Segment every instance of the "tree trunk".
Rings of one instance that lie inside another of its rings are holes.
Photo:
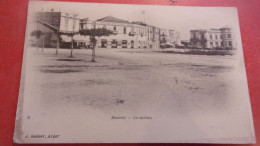
[[[92,62],[95,62],[95,45],[93,45],[92,52]]]
[[[36,47],[38,53],[39,50],[38,45],[39,39],[37,37],[36,42]]]
[[[58,50],[60,46],[60,44],[59,46],[60,40],[59,35],[57,35],[57,44],[56,51],[56,55],[58,55]]]
[[[42,53],[44,48],[44,42],[45,44],[44,40],[45,42],[45,37],[43,35],[43,40],[42,49]]]
[[[73,51],[74,47],[73,42],[73,35],[71,38],[71,53],[70,57],[73,57]]]

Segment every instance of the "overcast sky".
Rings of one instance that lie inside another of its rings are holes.
[[[52,9],[59,11],[79,14],[79,18],[89,18],[90,20],[94,20],[108,16],[114,16],[114,17],[130,21],[144,21],[145,16],[145,23],[156,26],[162,28],[175,30],[181,32],[181,40],[189,40],[190,36],[189,30],[194,29],[205,29],[227,27],[232,27],[239,30],[238,20],[237,15],[237,11],[235,8],[227,7],[192,7],[170,6],[139,5],[119,4],[90,3],[64,2],[58,2],[36,1],[31,1],[29,8],[29,13],[33,11],[39,11],[42,9],[45,11]],[[144,14],[141,12],[145,12]]]

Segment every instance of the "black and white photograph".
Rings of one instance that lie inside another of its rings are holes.
[[[243,54],[237,9],[233,7],[200,7],[118,4],[44,1],[29,1],[27,23],[19,97],[14,135],[14,143],[255,143],[255,136],[249,95]]]

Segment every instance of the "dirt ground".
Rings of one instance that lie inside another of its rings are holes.
[[[225,105],[230,88],[227,76],[232,70],[232,63],[235,61],[229,56],[225,57],[221,56],[213,56],[166,54],[157,53],[152,50],[128,49],[97,49],[96,63],[91,62],[91,50],[74,50],[74,54],[73,58],[69,57],[71,50],[60,49],[59,55],[54,55],[55,49],[45,49],[43,53],[34,50],[35,59],[32,64],[34,72],[33,75],[34,79],[32,84],[37,88],[34,91],[43,104],[47,104],[51,108],[57,104],[67,106],[78,106],[95,108],[109,112],[117,109],[131,111],[132,108],[136,113],[137,111],[150,110],[149,106],[159,102],[168,108],[172,108],[173,111],[180,112],[188,109],[193,110],[214,109]]]
[[[136,135],[129,136],[128,131],[134,128],[139,128],[140,139],[145,131],[155,135],[144,138],[159,137],[154,130],[160,129],[164,132],[176,130],[176,134],[174,138],[179,139],[196,135],[196,133],[186,133],[184,129],[193,128],[195,132],[202,130],[208,136],[213,138],[217,135],[224,136],[221,129],[232,129],[237,130],[238,136],[243,129],[236,127],[244,123],[233,125],[229,125],[234,120],[242,118],[231,114],[240,111],[242,107],[239,99],[248,96],[245,88],[238,88],[242,85],[235,75],[237,71],[236,67],[242,67],[238,60],[233,56],[215,56],[159,53],[158,50],[140,49],[116,49],[98,48],[96,51],[96,62],[91,62],[91,50],[83,50],[75,49],[73,53],[74,57],[70,57],[70,50],[64,49],[60,49],[58,55],[55,55],[55,49],[45,49],[44,52],[38,51],[34,48],[27,48],[26,67],[24,101],[23,108],[24,134],[34,131],[49,133],[55,129],[64,135],[62,140],[71,140],[73,134],[77,135],[78,142],[85,142],[86,138],[86,132],[90,129],[94,129],[102,131],[107,130],[109,133],[101,133],[95,132],[87,136],[94,138],[98,135],[105,135],[113,132],[123,137],[136,141]],[[123,122],[110,120],[112,116],[125,116],[130,118],[134,116],[147,116],[152,118],[151,127],[165,126],[170,124],[171,128],[167,127],[152,129],[143,129],[148,126],[146,121],[127,121]],[[112,139],[110,140],[115,142],[119,139]],[[173,139],[170,136],[165,139]],[[200,134],[201,138],[206,135]],[[243,116],[249,115],[246,112]],[[70,127],[68,130],[63,127]],[[205,124],[201,125],[202,120]],[[225,132],[226,136],[230,133]],[[115,130],[115,125],[118,126]]]

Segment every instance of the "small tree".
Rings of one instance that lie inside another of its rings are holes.
[[[60,32],[58,33],[59,37],[61,35],[66,35],[71,37],[71,52],[70,57],[73,57],[73,53],[74,45],[73,44],[74,40],[73,39],[74,35],[78,34],[78,32]],[[58,40],[59,42],[59,39]]]
[[[58,54],[58,50],[60,46],[60,36],[59,32],[56,32],[57,40],[56,53],[57,56]]]
[[[167,42],[166,39],[166,35],[164,34],[163,33],[160,37],[160,44],[162,44]]]
[[[43,32],[42,31],[37,29],[38,30],[35,30],[31,32],[31,36],[36,38],[36,44],[35,44],[38,51],[38,42],[39,38],[43,35]]]
[[[110,36],[109,35],[114,33],[112,31],[105,28],[97,28],[96,30],[95,26],[93,29],[88,29],[80,30],[79,34],[80,33],[82,35],[86,36],[90,36],[90,40],[92,48],[92,62],[95,62],[95,52],[96,44],[97,40],[96,37],[106,36]]]

